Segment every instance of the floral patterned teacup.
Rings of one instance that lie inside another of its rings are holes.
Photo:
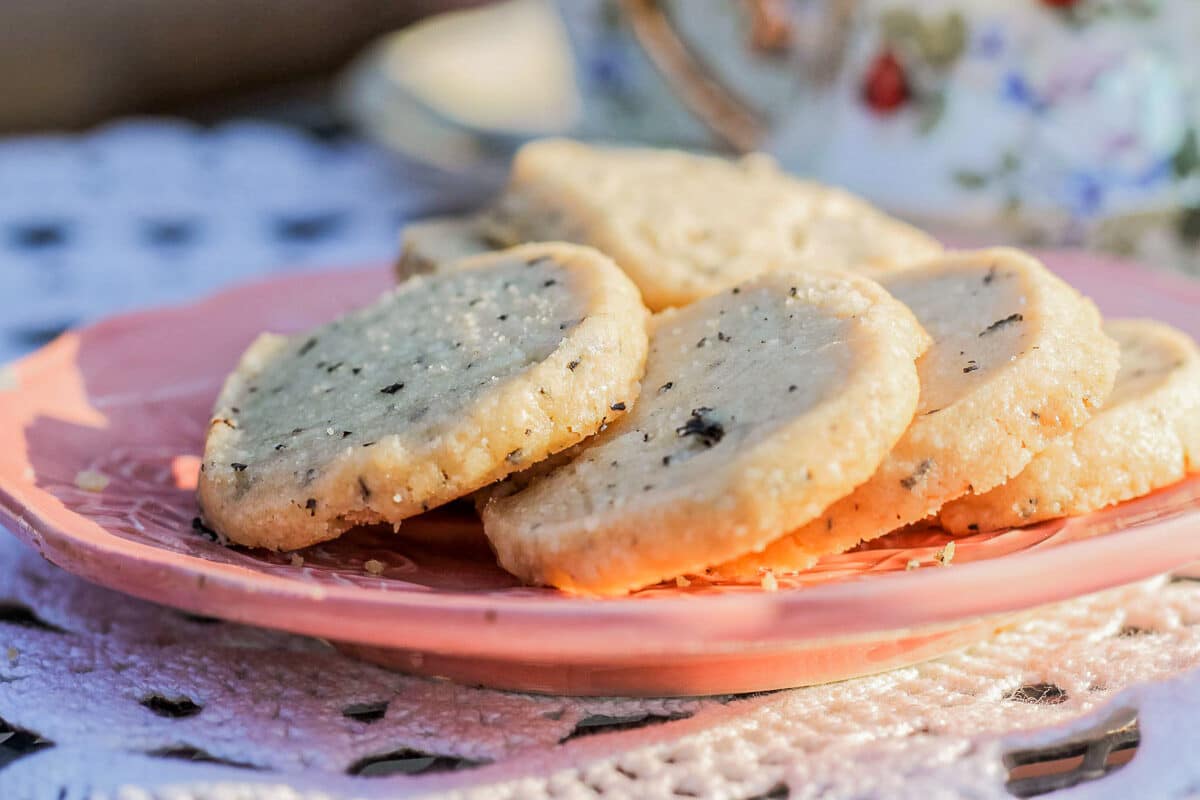
[[[894,209],[944,227],[1018,233],[1021,238],[1063,243],[1089,240],[1197,269],[1200,234],[1200,68],[1200,3],[1173,0],[977,0],[762,2],[686,4],[680,0],[562,0],[558,5],[574,41],[585,102],[584,133],[597,136],[772,151],[786,166],[850,188]]]

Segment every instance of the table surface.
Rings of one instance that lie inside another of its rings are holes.
[[[397,254],[398,230],[404,220],[436,212],[470,207],[498,185],[499,174],[451,175],[398,159],[366,142],[342,136],[326,142],[293,128],[245,120],[206,127],[166,119],[116,123],[84,136],[38,136],[0,140],[0,363],[44,343],[67,327],[120,311],[194,299],[229,283],[285,271],[386,262]]]
[[[52,567],[0,532],[0,798],[62,800],[77,798],[192,798],[555,797],[1008,797],[1105,774],[1105,756],[1140,741],[1132,763],[1071,791],[1099,797],[1187,797],[1200,785],[1200,764],[1190,757],[1200,713],[1200,582],[1163,578],[1056,606],[962,653],[923,665],[846,683],[744,697],[640,700],[542,697],[489,691],[399,675],[341,657],[324,642],[187,615],[91,586]],[[203,129],[163,120],[120,124],[82,137],[46,137],[0,141],[0,363],[43,343],[66,327],[117,311],[190,299],[229,282],[281,271],[385,261],[394,255],[400,221],[434,211],[468,207],[496,185],[496,175],[455,178],[402,162],[357,140],[318,141],[288,129],[248,122]],[[1067,757],[1065,777],[1036,779],[1024,762]]]

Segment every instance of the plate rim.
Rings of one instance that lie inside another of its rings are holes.
[[[329,639],[330,622],[341,619],[349,605],[359,614],[404,615],[404,626],[348,625],[338,639],[368,645],[492,657],[512,656],[514,637],[522,637],[521,655],[544,658],[604,656],[588,644],[600,632],[623,635],[632,655],[732,652],[750,647],[783,648],[827,639],[874,635],[1018,611],[1150,577],[1200,558],[1200,507],[1171,518],[1104,535],[945,568],[923,568],[915,573],[873,574],[869,579],[766,592],[599,599],[544,595],[511,597],[437,591],[392,593],[369,587],[316,584],[170,551],[109,533],[95,520],[62,508],[92,530],[71,531],[51,519],[45,502],[63,504],[48,491],[29,483],[46,497],[39,500],[23,497],[24,484],[0,476],[0,521],[54,564],[92,582],[173,607]],[[116,326],[154,325],[181,312],[195,313],[230,296],[333,275],[366,277],[380,266],[305,271],[240,283],[199,299],[111,317],[67,333],[9,366],[19,369],[70,345],[72,338]],[[1186,293],[1200,299],[1200,282],[1137,267],[1139,280],[1153,273],[1157,291]],[[1119,259],[1070,250],[1055,251],[1127,279],[1132,267]],[[269,596],[299,611],[320,611],[267,619],[245,598]],[[1029,581],[1036,576],[1036,591],[987,595],[974,589],[1007,581]],[[153,590],[164,581],[198,581],[198,588],[166,598]],[[118,574],[86,566],[88,560],[115,560],[126,568]],[[447,626],[468,625],[471,636],[447,637]],[[1200,491],[1200,473],[1183,480],[1194,491]],[[929,601],[934,596],[963,598],[954,605]],[[1084,516],[1061,521],[1062,526],[1083,524]],[[546,624],[558,625],[557,636],[546,637]]]
[[[14,512],[12,494],[0,487],[0,518],[51,562],[87,580],[129,594],[191,612],[205,613],[220,605],[223,618],[332,639],[321,618],[341,619],[340,605],[354,605],[361,611],[411,612],[402,636],[359,638],[350,627],[341,641],[451,654],[501,657],[511,654],[511,638],[555,620],[628,632],[631,656],[668,652],[715,654],[743,650],[747,645],[786,648],[817,641],[913,630],[1024,610],[1145,579],[1200,559],[1200,535],[1200,512],[1193,511],[1162,521],[1092,538],[946,568],[924,568],[915,571],[874,575],[869,579],[770,592],[640,598],[508,597],[459,593],[390,593],[359,586],[329,586],[309,584],[130,541],[110,534],[85,542],[35,514],[32,519]],[[330,614],[264,623],[257,613],[237,613],[243,606],[219,602],[269,594],[294,603],[324,604]],[[71,555],[120,555],[122,551],[148,551],[149,557],[130,561],[134,573],[163,572],[137,584],[149,590],[139,591],[81,566]],[[596,654],[586,645],[591,633],[522,649],[532,657],[568,655],[581,658]],[[482,621],[502,635],[478,639],[464,638],[461,648],[445,648],[445,626]],[[194,580],[202,575],[202,589],[188,595],[196,603],[166,599],[149,589],[162,580]],[[975,590],[980,584],[1035,579],[1041,590],[1033,594],[1001,594],[998,601]],[[835,606],[844,612],[837,621],[785,634],[780,629]],[[927,602],[927,595],[962,597],[966,600],[958,606]],[[1132,549],[1155,557],[1137,562],[1120,558]],[[1120,564],[1119,578],[1088,567]],[[648,625],[658,638],[649,645],[637,638]],[[741,635],[712,639],[731,624]],[[1176,540],[1188,543],[1181,551],[1161,547]],[[921,608],[920,614],[895,614],[895,608]],[[209,592],[208,603],[200,600],[198,591]],[[1075,576],[1066,582],[1051,579],[1062,575]],[[1200,474],[1187,481],[1200,487]],[[204,566],[187,569],[192,561]]]

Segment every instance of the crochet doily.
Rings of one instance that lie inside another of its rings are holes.
[[[1141,737],[1135,760],[1101,780],[1080,786],[1092,796],[1188,797],[1200,786],[1200,764],[1190,757],[1200,722],[1200,633],[1200,582],[1162,578],[1048,608],[960,654],[878,676],[817,687],[747,696],[692,699],[572,699],[498,692],[400,675],[345,658],[321,641],[192,616],[92,586],[49,565],[7,535],[0,545],[0,713],[7,733],[0,733],[0,797],[15,800],[150,800],[318,800],[420,796],[445,798],[726,797],[731,798],[1008,797],[1009,770],[1025,753],[1049,746],[1070,753],[1074,742],[1119,728]]]
[[[453,176],[407,161],[349,136],[323,141],[293,128],[243,120],[206,128],[169,119],[117,122],[85,135],[42,135],[0,140],[0,364],[46,341],[68,327],[123,310],[195,299],[233,281],[308,268],[386,262],[396,255],[399,229],[405,219],[477,205],[504,176],[479,170]]]

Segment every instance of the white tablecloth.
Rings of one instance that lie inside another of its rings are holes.
[[[0,140],[0,363],[39,345],[66,327],[119,311],[195,298],[225,284],[275,272],[385,261],[395,256],[401,221],[429,212],[473,206],[496,184],[497,175],[458,177],[415,165],[357,140],[323,142],[289,128],[248,121],[204,129],[181,121],[135,121],[113,125],[84,136],[40,136]]]

